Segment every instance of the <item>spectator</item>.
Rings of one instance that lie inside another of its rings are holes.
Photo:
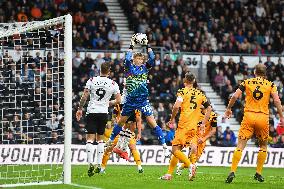
[[[236,146],[235,143],[234,141],[233,143],[232,135],[230,135],[229,133],[225,135],[223,140],[221,146],[226,147],[232,147]]]
[[[108,9],[106,5],[103,1],[104,0],[99,0],[99,1],[95,3],[94,8],[95,11],[98,11],[103,13],[104,12],[108,12]]]
[[[219,70],[219,73],[215,76],[214,83],[215,86],[217,90],[217,92],[221,92],[222,87],[223,87],[225,86],[226,78],[224,75],[223,70]]]
[[[280,122],[277,126],[276,131],[279,136],[282,135],[284,135],[284,127],[281,127],[280,124]]]
[[[80,52],[76,52],[76,54],[72,61],[73,63],[73,67],[75,68],[79,68],[79,67],[83,60],[81,56],[80,57]]]
[[[273,125],[270,124],[269,131],[269,143],[271,144],[275,144],[277,141],[277,136],[278,136],[276,131]]]
[[[120,40],[119,42],[120,38],[119,34],[116,30],[115,26],[112,26],[111,29],[108,34],[108,39],[109,41],[114,43],[115,45],[119,46],[120,42]]]
[[[282,59],[280,58],[279,57],[277,65],[275,67],[276,74],[280,79],[283,83],[284,81],[284,66],[282,62]]]
[[[235,146],[236,144],[236,138],[234,133],[231,129],[230,131],[230,127],[227,127],[223,134],[223,145]]]
[[[273,66],[275,66],[274,62],[271,61],[271,57],[269,56],[267,56],[267,61],[264,63],[266,67],[268,72],[270,72],[271,71]]]
[[[167,145],[171,146],[172,144],[172,140],[174,139],[175,131],[174,125],[169,125],[165,124],[165,122],[162,123],[162,128],[165,139]]]
[[[220,60],[217,64],[217,65],[219,69],[220,70],[224,71],[226,63],[225,64],[223,56],[220,56]]]
[[[211,55],[209,55],[209,60],[207,62],[207,74],[209,78],[211,85],[213,85],[213,80],[214,82],[215,77],[217,74],[216,69],[217,65],[216,64],[213,60],[213,56]]]
[[[221,144],[223,140],[223,138],[222,127],[220,126],[217,127],[216,137],[217,143],[216,141],[217,145],[217,146],[221,145]]]
[[[277,148],[284,148],[284,135],[281,135],[278,140],[277,143],[272,146],[272,147]]]
[[[105,41],[101,36],[99,32],[98,31],[95,35],[95,38],[93,40],[93,48],[96,49],[103,49],[105,42]]]
[[[240,62],[238,63],[239,65],[239,70],[240,72],[244,72],[246,67],[248,66],[248,64],[244,62],[244,59],[242,55],[240,58]]]

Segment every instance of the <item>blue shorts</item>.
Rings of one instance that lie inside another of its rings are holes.
[[[135,110],[139,110],[142,114],[146,116],[150,116],[153,115],[153,110],[147,99],[143,101],[139,101],[139,102],[132,99],[126,99],[125,103],[124,103],[121,115],[124,116],[131,116]]]

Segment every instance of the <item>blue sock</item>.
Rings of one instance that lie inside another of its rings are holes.
[[[153,127],[154,134],[158,139],[161,144],[165,144],[165,139],[161,128],[157,125],[154,129]]]
[[[114,127],[110,137],[111,140],[114,140],[117,135],[119,134],[122,129],[122,127],[117,124],[114,124]]]

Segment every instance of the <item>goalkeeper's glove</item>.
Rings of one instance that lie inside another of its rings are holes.
[[[136,43],[137,45],[137,39],[136,38],[137,34],[134,34],[131,39],[130,43],[130,47],[129,48],[133,50],[133,49],[135,45]]]
[[[146,35],[146,38],[142,39],[141,44],[143,46],[149,47],[148,46],[148,40]]]

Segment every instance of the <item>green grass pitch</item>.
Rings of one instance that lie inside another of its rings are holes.
[[[137,171],[136,166],[116,166],[112,165],[107,167],[106,174],[101,175],[97,174],[90,178],[87,175],[87,166],[72,166],[72,183],[80,185],[81,186],[59,185],[37,186],[18,187],[18,188],[37,189],[45,189],[56,188],[61,189],[78,188],[123,189],[228,189],[284,189],[284,169],[268,168],[264,168],[263,175],[265,178],[265,183],[260,183],[252,179],[255,172],[255,168],[238,168],[235,180],[230,184],[225,184],[224,182],[230,169],[227,167],[199,167],[197,171],[197,178],[193,181],[188,181],[187,173],[186,169],[181,176],[174,175],[173,179],[169,181],[158,180],[159,177],[166,173],[167,169],[167,166],[144,166],[144,173],[140,175]]]

